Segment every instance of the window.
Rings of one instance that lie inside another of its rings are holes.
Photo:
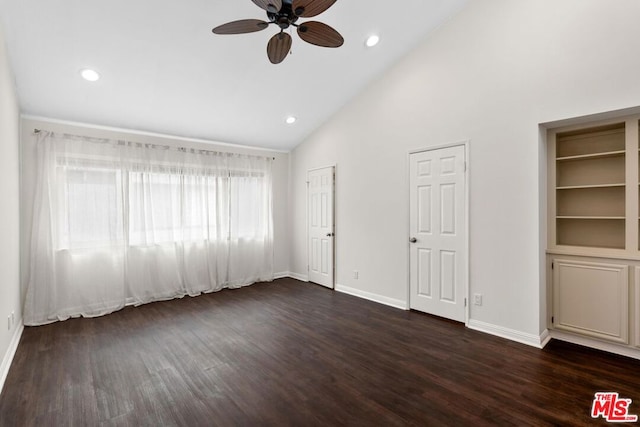
[[[154,146],[118,141],[102,140],[43,132],[37,136],[38,170],[37,189],[33,202],[32,240],[24,316],[25,325],[37,325],[78,315],[93,316],[109,313],[128,304],[140,304],[156,300],[215,291],[227,287],[236,287],[273,279],[273,245],[271,191],[271,158]]]
[[[59,217],[59,228],[58,249],[86,248],[108,246],[113,242],[123,242],[123,223],[122,218],[118,213],[122,210],[121,173],[113,170],[85,169],[60,167],[58,172],[60,180],[64,185],[59,186],[59,205],[62,211]]]
[[[196,170],[188,171],[170,170],[147,172],[87,167],[59,165],[57,170],[60,179],[59,204],[64,209],[60,216],[58,249],[96,248],[125,243],[123,227],[127,227],[128,245],[141,246],[174,242],[264,238],[268,228],[268,219],[265,186],[265,175],[261,173],[248,173],[233,172],[222,174],[200,173]]]

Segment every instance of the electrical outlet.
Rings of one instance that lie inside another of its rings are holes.
[[[356,270],[354,270],[353,273],[353,279],[358,279],[359,277],[359,272]]]
[[[474,294],[474,305],[478,306],[482,306],[482,294]]]

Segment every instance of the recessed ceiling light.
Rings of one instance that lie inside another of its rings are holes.
[[[367,47],[372,47],[378,44],[380,40],[379,36],[377,35],[372,35],[368,37],[365,43]]]
[[[297,120],[297,118],[293,116],[288,116],[290,117],[287,117],[285,121],[286,121],[287,124],[294,124]]]
[[[86,80],[92,82],[99,81],[100,77],[99,73],[94,70],[90,69],[83,69],[81,72],[81,76]]]

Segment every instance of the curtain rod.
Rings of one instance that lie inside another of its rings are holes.
[[[194,151],[214,153],[227,154],[240,154],[238,153],[231,153],[212,150],[200,149],[191,148],[183,147],[173,147],[169,145],[164,145],[144,143],[134,142],[136,141],[117,140],[119,141],[126,142],[143,145],[150,145],[154,146],[161,147],[168,149],[174,148],[180,151],[194,150]],[[64,134],[72,137],[90,139],[93,137],[88,137],[83,135],[79,135],[64,133]],[[33,131],[34,134],[40,134],[43,130],[38,128],[34,128]],[[267,156],[258,156],[249,154],[248,156],[270,158]],[[95,139],[102,139],[109,142],[109,138],[92,138]],[[274,157],[270,157],[275,161],[277,159]]]

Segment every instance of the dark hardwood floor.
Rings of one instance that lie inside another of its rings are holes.
[[[543,351],[467,329],[462,325],[414,312],[406,312],[289,279],[240,289],[129,308],[101,318],[71,320],[25,330],[0,399],[0,426],[228,426],[445,425],[468,426],[493,425],[605,425],[606,421],[590,419],[591,402],[596,391],[616,391],[633,400],[630,413],[640,414],[640,361],[554,341]]]

